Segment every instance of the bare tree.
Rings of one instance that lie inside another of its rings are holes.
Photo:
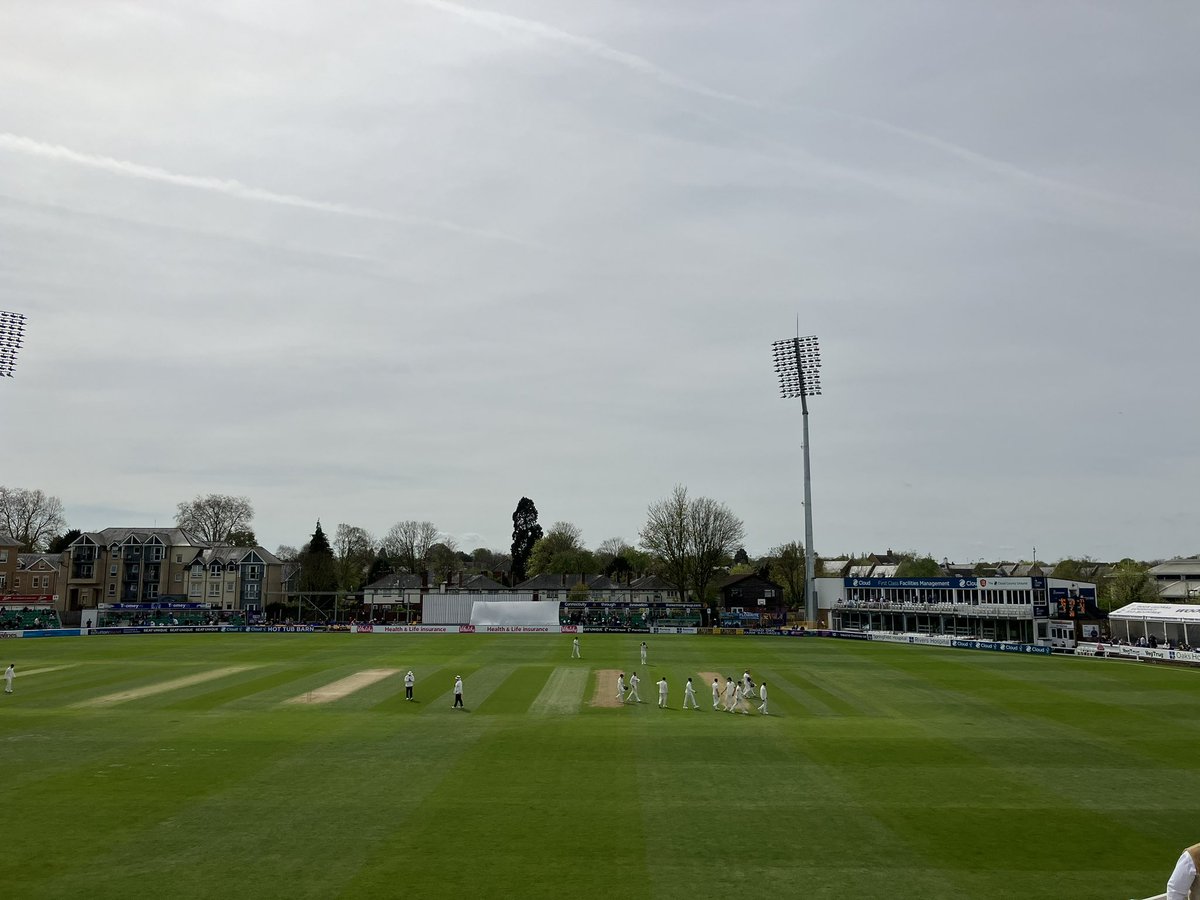
[[[802,542],[793,541],[773,548],[770,552],[769,566],[770,576],[784,586],[788,604],[794,606],[803,606],[805,591],[805,552]]]
[[[671,496],[650,506],[646,524],[640,533],[641,544],[658,558],[665,578],[680,589],[682,595],[691,587],[694,599],[709,603],[709,589],[717,569],[724,562],[744,538],[744,524],[725,505],[709,498],[688,499],[686,486],[676,485]]]
[[[444,534],[442,540],[433,544],[428,551],[429,566],[439,581],[450,582],[453,578],[462,568],[462,560],[457,549],[456,541]]]
[[[691,582],[697,598],[702,602],[708,602],[709,587],[719,566],[725,562],[744,539],[744,524],[723,504],[710,498],[700,497],[691,502],[688,511],[688,523],[691,573]]]
[[[291,545],[285,545],[281,544],[277,548],[274,555],[282,561],[288,561],[296,559],[300,555],[300,551],[295,547]]]
[[[398,570],[419,574],[428,566],[430,549],[438,539],[438,530],[432,522],[424,521],[407,520],[395,523],[388,531],[382,541],[382,548]]]
[[[216,544],[225,543],[232,531],[250,531],[254,514],[253,506],[248,498],[216,494],[198,495],[191,501],[180,502],[177,506],[176,525],[204,540]]]
[[[685,597],[690,573],[688,553],[689,542],[688,525],[688,511],[689,503],[686,486],[676,485],[670,497],[649,505],[646,522],[639,534],[641,544],[657,558],[662,568],[663,577],[680,591],[681,600]]]
[[[12,538],[21,542],[21,550],[27,552],[44,549],[55,536],[64,530],[66,522],[62,503],[57,497],[49,496],[39,489],[33,490],[0,486],[0,531],[7,532]]]
[[[361,588],[375,555],[375,542],[373,537],[363,528],[342,523],[338,525],[333,543],[339,587],[346,590],[355,591]]]

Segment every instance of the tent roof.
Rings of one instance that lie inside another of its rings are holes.
[[[1110,620],[1152,621],[1154,622],[1200,624],[1200,604],[1179,605],[1162,603],[1133,603],[1109,613]]]

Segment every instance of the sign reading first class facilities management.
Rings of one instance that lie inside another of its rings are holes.
[[[940,578],[849,578],[843,579],[845,587],[864,588],[905,588],[942,589],[975,589],[977,585],[977,578],[944,577]]]

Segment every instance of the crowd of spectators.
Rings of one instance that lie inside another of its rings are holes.
[[[38,607],[33,608],[26,606],[20,608],[0,606],[0,630],[56,629],[62,627],[57,611],[52,608]]]

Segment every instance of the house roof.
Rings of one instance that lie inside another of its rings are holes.
[[[21,542],[13,538],[7,534],[0,534],[0,547],[21,547]]]
[[[130,538],[134,538],[140,543],[144,543],[156,536],[165,546],[190,546],[205,547],[209,546],[208,542],[181,528],[117,528],[113,527],[91,532],[83,532],[70,546],[83,542],[89,542],[104,546],[123,543]]]
[[[395,573],[384,576],[365,586],[364,591],[396,591],[420,589],[422,585],[420,576],[409,573]]]
[[[639,592],[654,591],[678,591],[678,587],[657,575],[647,575],[632,581],[629,585],[630,590]]]
[[[57,554],[18,553],[18,571],[43,570],[59,570],[60,558]]]
[[[755,572],[733,575],[729,575],[717,584],[717,589],[721,591],[743,582],[752,581],[776,588],[782,591],[784,587],[771,579],[764,577]]]
[[[477,574],[468,578],[461,584],[460,589],[470,591],[483,591],[492,592],[509,590],[506,586],[483,574]]]
[[[1192,558],[1193,559],[1172,560],[1161,563],[1149,569],[1149,574],[1158,579],[1182,578],[1187,577],[1200,581],[1200,559]]]
[[[282,561],[261,547],[250,547],[221,545],[201,549],[191,561],[199,560],[210,566],[214,562],[240,564],[253,552],[264,564],[276,564]]]

